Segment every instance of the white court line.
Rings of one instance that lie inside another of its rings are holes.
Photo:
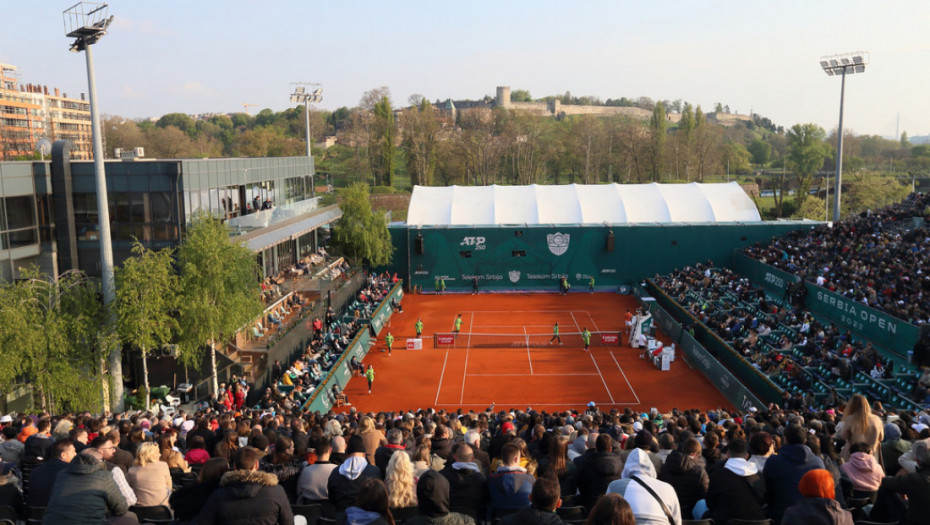
[[[575,325],[576,329],[579,333],[581,332],[581,328],[578,323],[573,313],[574,312],[569,312]]]
[[[640,401],[636,393],[626,375],[622,368],[619,364],[615,356],[613,351],[610,351],[610,354],[616,365],[620,371],[626,381],[638,404],[640,404]]]
[[[584,311],[591,321],[595,332],[600,332],[593,317],[590,313],[589,311]]]
[[[611,404],[615,404],[615,402],[604,378],[600,371],[595,359],[594,360],[593,352],[588,352],[588,356],[589,355],[594,365],[597,370],[599,375],[611,401]]]
[[[551,325],[545,325],[482,325],[481,327],[482,329],[487,328],[508,328],[531,327],[551,327]]]
[[[449,352],[447,348],[446,352],[442,371],[437,390],[436,399],[434,403],[438,403],[439,395],[440,397],[441,388],[448,358]]]
[[[551,374],[542,373],[540,374],[533,374],[537,376],[550,376],[554,377],[571,376],[599,376],[595,373],[549,373]],[[471,377],[525,377],[527,374],[505,373],[499,374],[470,374]]]
[[[571,402],[559,403],[546,403],[524,402],[497,402],[496,400],[494,404],[498,407],[505,406],[511,407],[528,406],[571,406],[576,404],[581,405],[587,405],[586,401],[580,401],[576,403]],[[471,406],[488,407],[491,403],[484,403],[480,404],[476,403],[468,404],[463,404],[433,404],[436,406],[449,406],[456,407],[460,406],[464,407]],[[594,402],[598,406],[620,406],[629,405],[634,406],[639,404],[630,402],[620,403]]]
[[[525,326],[524,328],[524,332],[526,339],[526,347],[530,372],[531,377],[533,375],[532,360],[530,352],[529,340],[527,332]]]
[[[464,398],[464,390],[467,373],[468,359],[469,355],[470,347],[471,332],[469,332],[467,342],[466,351],[465,366],[463,372],[462,384],[460,394],[460,403],[462,403]],[[471,313],[470,319],[470,323],[473,323],[474,317],[474,313]]]

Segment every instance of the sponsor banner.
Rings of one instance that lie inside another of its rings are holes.
[[[604,345],[612,345],[619,346],[620,341],[619,334],[601,334],[601,340]]]
[[[422,350],[423,348],[422,342],[422,338],[414,338],[406,340],[406,350]]]
[[[455,334],[437,334],[436,337],[438,345],[453,345],[455,342]]]
[[[734,270],[741,275],[749,278],[753,285],[760,286],[770,295],[779,299],[785,296],[786,291],[790,285],[800,281],[800,278],[796,276],[771,266],[749,257],[741,253],[737,253],[734,258]]]
[[[847,298],[811,283],[806,283],[808,291],[805,304],[811,311],[861,335],[875,344],[889,350],[901,357],[905,357],[908,351],[913,349],[920,336],[920,329],[916,326],[874,309],[854,300]]]
[[[663,309],[656,304],[658,303],[654,302],[648,303],[652,305],[652,314],[658,329],[669,337],[673,343],[677,343],[683,330],[682,326],[677,322]]]

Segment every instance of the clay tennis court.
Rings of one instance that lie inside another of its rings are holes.
[[[642,412],[654,407],[664,411],[674,407],[708,409],[731,405],[701,373],[690,369],[679,355],[668,372],[660,372],[621,338],[621,346],[599,346],[601,333],[616,334],[622,329],[624,312],[637,306],[636,298],[610,293],[575,293],[564,296],[553,294],[410,295],[403,298],[404,313],[396,312],[363,363],[373,365],[376,373],[372,394],[368,394],[366,378],[353,377],[345,390],[353,406],[362,411],[407,410],[421,408],[482,410],[494,403],[497,410],[513,408],[547,410],[582,409],[591,400],[604,410],[630,408]],[[434,332],[450,334],[457,314],[461,314],[464,323],[453,348],[434,345]],[[423,350],[406,350],[405,339],[414,337],[417,316],[423,320]],[[585,327],[594,333],[590,350],[585,352],[579,334]],[[389,331],[396,337],[391,357],[385,352],[384,336]],[[563,343],[548,343],[555,322],[559,322]]]

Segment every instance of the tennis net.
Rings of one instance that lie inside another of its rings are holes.
[[[550,333],[530,333],[496,334],[439,332],[433,334],[434,348],[515,348],[544,347],[552,345],[558,346],[560,341],[563,346],[584,347],[582,332],[571,332],[561,333],[557,339]],[[597,332],[591,331],[590,347],[620,347],[622,340],[622,335],[618,332]]]

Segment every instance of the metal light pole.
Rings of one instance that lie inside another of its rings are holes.
[[[305,106],[306,146],[306,157],[312,157],[309,112],[309,104],[315,102],[320,102],[322,99],[322,89],[318,83],[297,82],[291,83],[292,91],[290,98],[291,103],[303,103]],[[308,93],[307,88],[311,86],[318,87],[313,91]],[[311,182],[314,177],[311,176]]]
[[[869,54],[865,51],[838,55],[822,57],[820,63],[823,69],[828,76],[838,75],[842,77],[837,144],[837,154],[834,203],[833,221],[838,222],[840,218],[843,149],[843,115],[845,88],[845,78],[847,74],[863,73],[869,60]]]
[[[103,298],[112,322],[115,312],[109,309],[115,298],[114,270],[108,201],[105,175],[101,128],[100,124],[92,50],[92,46],[105,35],[113,17],[108,15],[108,4],[80,2],[63,12],[66,36],[75,39],[70,48],[72,52],[85,51],[93,143],[94,165],[98,214]],[[109,353],[109,374],[112,379],[113,389],[113,397],[116,401],[116,410],[122,410],[122,357],[119,345],[113,345]],[[105,406],[109,405],[105,398]]]

